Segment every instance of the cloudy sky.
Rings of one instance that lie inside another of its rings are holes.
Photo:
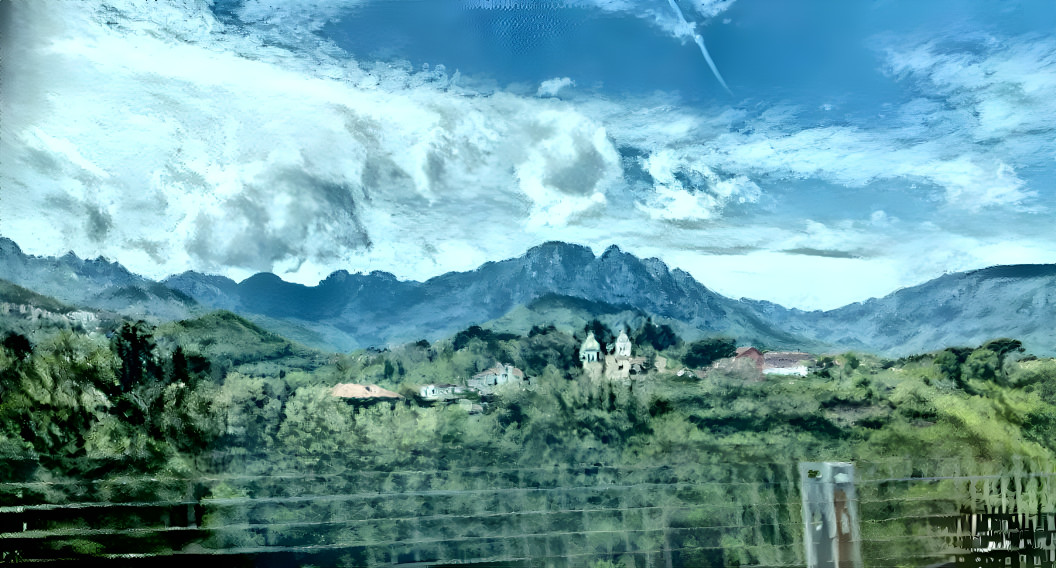
[[[801,308],[829,308],[879,295],[950,272],[1001,264],[1056,262],[1056,5],[1049,1],[983,0],[564,0],[13,0],[0,2],[2,118],[0,125],[0,232],[34,254],[102,255],[153,278],[191,269],[242,278],[263,270],[311,285],[334,270],[383,270],[416,280],[520,254],[542,241],[561,240],[660,258],[727,296],[766,299]]]

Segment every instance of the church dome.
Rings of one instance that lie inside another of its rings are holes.
[[[600,351],[600,345],[596,339],[593,332],[590,332],[587,338],[584,342],[581,348],[581,351]]]

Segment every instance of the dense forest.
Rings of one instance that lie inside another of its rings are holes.
[[[1056,360],[1032,358],[1012,338],[893,360],[852,353],[818,356],[805,377],[762,375],[741,367],[709,364],[732,354],[735,337],[684,342],[669,328],[647,322],[627,333],[650,370],[627,381],[591,380],[579,365],[578,349],[589,331],[606,347],[619,333],[596,321],[573,334],[542,325],[521,336],[472,327],[447,340],[331,355],[298,346],[226,311],[161,325],[115,320],[110,331],[57,326],[32,330],[8,325],[0,355],[0,506],[41,508],[69,503],[197,501],[185,540],[147,540],[132,547],[160,553],[183,549],[258,552],[270,547],[330,546],[336,563],[364,565],[410,558],[509,557],[517,545],[576,565],[653,566],[649,550],[680,565],[772,565],[800,559],[798,519],[785,506],[797,500],[794,470],[798,461],[852,461],[920,477],[921,471],[994,472],[1025,463],[1044,470],[1056,455]],[[32,521],[42,532],[37,540],[6,540],[10,555],[106,555],[132,545],[90,532],[99,521],[82,516],[52,518],[42,513]],[[484,409],[419,399],[419,384],[460,383],[497,362],[515,365],[532,380],[470,397]],[[348,382],[377,385],[404,395],[399,399],[352,401],[331,395],[334,385]],[[863,517],[912,513],[912,506],[887,504]],[[119,533],[138,524],[109,517],[106,525]],[[927,554],[928,543],[913,540],[902,553]],[[143,510],[135,523],[173,523]],[[381,552],[369,543],[400,544],[405,552]],[[931,494],[955,494],[956,486],[929,486]],[[899,535],[929,529],[902,524]],[[736,530],[707,531],[700,527],[741,527]],[[684,367],[703,372],[677,374]]]

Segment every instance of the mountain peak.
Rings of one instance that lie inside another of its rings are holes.
[[[589,255],[592,260],[594,257],[593,251],[588,247],[582,245],[560,241],[548,241],[530,248],[525,254],[524,257],[537,257],[552,256],[556,255],[565,257]]]
[[[1030,278],[1036,278],[1056,276],[1056,264],[1019,264],[1017,265],[1008,265],[994,266],[982,269],[967,272],[966,275],[984,279],[993,278],[1023,279]]]
[[[271,284],[287,284],[280,276],[270,272],[259,272],[243,280],[240,284],[264,284],[262,283]]]
[[[8,238],[0,236],[0,256],[16,256],[21,257],[25,256],[23,252],[17,244],[16,242]]]
[[[327,282],[336,283],[343,282],[348,279],[351,275],[347,270],[342,269],[331,272],[320,284]]]

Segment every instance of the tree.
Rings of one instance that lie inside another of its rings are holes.
[[[999,338],[988,342],[971,352],[966,358],[962,366],[962,373],[965,379],[978,379],[986,381],[1006,382],[1007,376],[1004,370],[1004,363],[1008,353],[1023,352],[1022,343],[1018,340],[1007,338]]]
[[[291,398],[283,410],[283,419],[277,434],[277,441],[282,449],[298,456],[305,465],[314,465],[320,459],[332,456],[348,447],[352,431],[351,407],[343,401],[331,395],[329,387],[300,387]]]
[[[156,346],[152,334],[152,328],[141,320],[134,323],[124,323],[113,338],[113,350],[122,363],[119,377],[121,389],[126,392],[131,390],[135,386],[142,383],[149,377],[156,378],[160,376],[160,366],[155,355]]]
[[[597,340],[603,353],[607,353],[609,346],[613,345],[615,341],[615,336],[609,327],[596,318],[585,325],[584,330],[584,336],[592,332]]]
[[[13,332],[9,332],[4,339],[2,343],[3,348],[7,349],[17,360],[24,361],[32,354],[33,348],[28,338],[21,334]]]
[[[1005,358],[1009,353],[1016,352],[1023,352],[1022,342],[1018,340],[1009,338],[999,338],[987,342],[980,347],[987,349],[996,353],[1003,363]]]
[[[1000,356],[995,352],[988,349],[981,348],[973,351],[967,358],[963,366],[963,376],[967,379],[977,379],[987,381],[993,381],[997,379],[1001,364]]]
[[[683,358],[683,363],[692,368],[702,368],[719,359],[733,357],[736,353],[736,344],[734,339],[722,337],[705,339],[694,342],[689,345],[687,349],[686,354]]]
[[[171,370],[169,373],[169,383],[183,383],[193,388],[198,383],[200,379],[209,375],[211,369],[211,365],[208,359],[200,355],[186,353],[181,346],[177,346],[173,352],[171,358]]]
[[[669,325],[665,324],[658,326],[652,323],[650,318],[634,333],[633,340],[636,345],[643,346],[649,346],[658,351],[662,351],[680,344],[682,340]]]

